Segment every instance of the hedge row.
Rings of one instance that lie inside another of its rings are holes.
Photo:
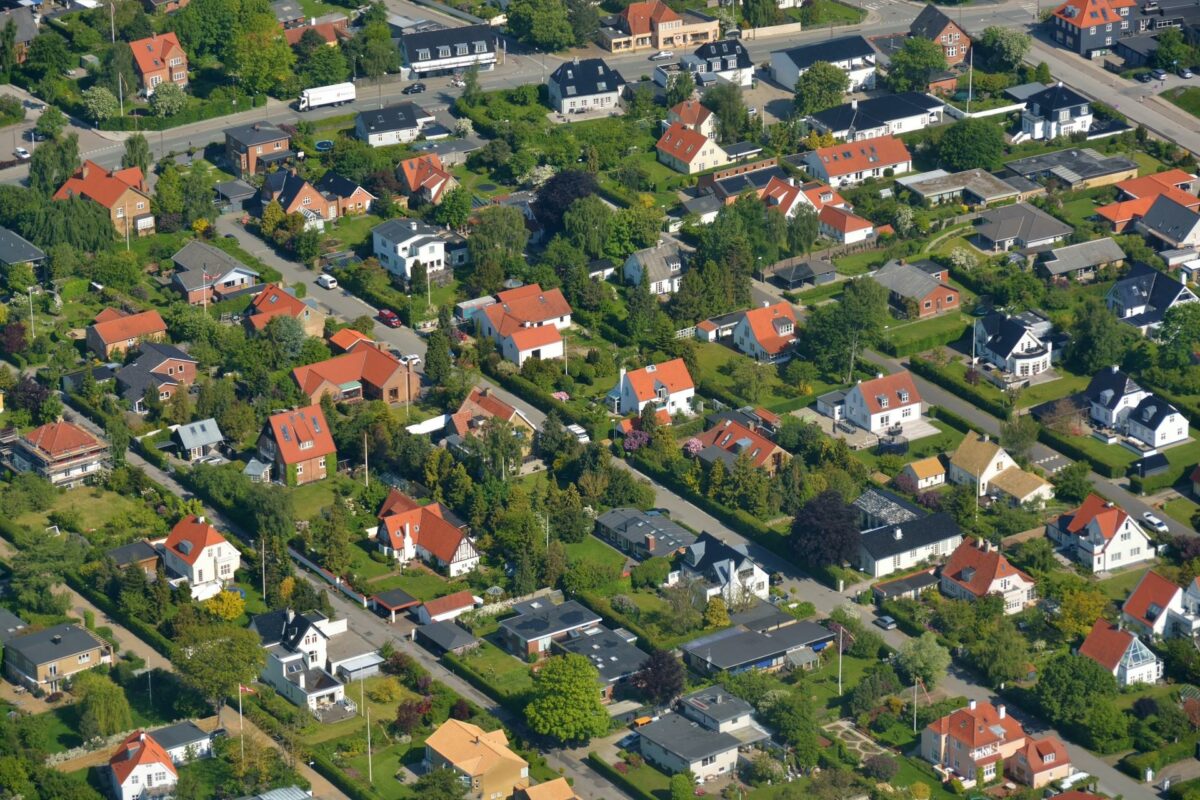
[[[917,357],[911,357],[909,361],[909,369],[919,375],[966,400],[981,409],[1001,419],[1007,419],[1010,411],[1009,407],[984,394],[976,387],[956,378],[932,364]]]
[[[943,422],[961,432],[966,433],[973,431],[975,427],[964,417],[942,406],[932,406],[929,413],[933,417]]]
[[[501,692],[471,667],[460,657],[452,653],[447,653],[442,656],[441,661],[452,672],[465,680],[477,689],[495,701],[501,706],[518,717],[523,718],[526,699],[523,695],[507,695]]]
[[[146,115],[118,117],[105,120],[97,126],[102,130],[117,131],[144,130],[165,130],[184,125],[211,119],[265,106],[268,98],[262,94],[251,97],[245,96],[239,98],[237,107],[232,100],[208,100],[199,105],[190,105],[178,114],[167,117],[161,117]]]
[[[1044,426],[1039,426],[1038,439],[1044,444],[1076,461],[1085,461],[1089,463],[1094,471],[1108,478],[1122,478],[1128,469],[1124,466],[1101,461],[1081,448],[1068,437],[1054,431]]]
[[[918,623],[908,608],[892,600],[887,600],[881,606],[881,610],[896,621],[898,628],[910,637],[918,638],[929,630]]]
[[[110,598],[96,590],[94,586],[82,580],[75,573],[67,573],[64,577],[65,583],[114,620],[122,625],[169,660],[174,657],[174,644],[155,628],[143,621],[130,615],[114,603]]]
[[[581,591],[573,598],[601,617],[605,625],[611,628],[625,628],[638,637],[638,639],[656,649],[674,649],[663,647],[657,637],[649,632],[636,621],[612,608],[611,598],[599,595],[592,591]]]
[[[578,412],[520,375],[504,373],[484,363],[484,372],[502,386],[546,413],[556,410],[566,423],[575,423],[585,428],[593,440],[599,440],[608,437],[607,425]]]
[[[1159,491],[1174,486],[1183,476],[1186,471],[1186,467],[1180,468],[1171,467],[1167,472],[1143,478],[1137,475],[1130,476],[1130,486],[1136,492],[1143,495]]]
[[[967,327],[965,322],[963,328],[956,332],[952,330],[910,341],[898,346],[889,340],[880,343],[879,349],[894,357],[904,357],[921,353],[934,348],[948,345],[959,340],[965,334]]]
[[[633,797],[639,800],[659,800],[656,796],[646,791],[634,783],[608,763],[596,752],[589,752],[588,757],[589,765],[608,780],[621,788]]]
[[[379,793],[357,781],[353,781],[323,753],[313,749],[310,753],[310,764],[319,773],[352,800],[383,800],[383,796]]]
[[[1121,769],[1139,780],[1143,780],[1146,770],[1152,770],[1157,772],[1167,765],[1190,758],[1195,754],[1197,746],[1200,741],[1200,732],[1193,732],[1176,742],[1167,744],[1156,750],[1128,755],[1121,759],[1117,764]]]

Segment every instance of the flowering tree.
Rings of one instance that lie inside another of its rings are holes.
[[[697,457],[703,448],[702,442],[697,437],[692,437],[685,442],[682,449],[685,455],[693,458]]]
[[[650,440],[650,436],[645,431],[635,430],[629,432],[624,439],[624,448],[626,452],[633,453],[649,444]]]

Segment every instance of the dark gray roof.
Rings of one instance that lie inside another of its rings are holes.
[[[1179,301],[1195,298],[1184,284],[1141,262],[1136,262],[1126,277],[1116,282],[1109,291],[1108,298],[1123,309],[1145,306],[1146,310],[1134,316],[1122,317],[1122,321],[1139,327],[1161,323],[1167,311]]]
[[[474,56],[475,46],[478,42],[484,45],[486,53],[495,53],[497,33],[487,25],[473,25],[464,27],[446,28],[408,33],[400,37],[400,48],[410,66],[416,66],[425,61],[433,61],[443,57],[438,56],[438,46],[448,46],[452,48],[459,44],[467,44],[469,53]],[[428,58],[420,58],[418,53],[422,50],[429,50]]]
[[[598,671],[601,684],[615,683],[632,675],[639,670],[647,658],[647,654],[635,646],[626,636],[598,624],[594,627],[572,633],[568,638],[554,645],[565,652],[577,654],[586,657]]]
[[[912,592],[920,592],[939,584],[939,579],[930,569],[886,583],[877,584],[874,588],[875,592],[885,598],[900,596]]]
[[[115,379],[116,369],[113,365],[101,364],[93,367],[80,369],[63,376],[62,381],[63,390],[69,392],[76,391],[82,383],[86,372],[90,369],[93,379],[98,383]]]
[[[910,25],[909,32],[910,36],[936,40],[948,24],[952,24],[952,20],[936,6],[930,4],[924,6],[922,10]]]
[[[943,542],[961,535],[961,530],[956,521],[947,513],[938,513],[895,525],[886,525],[863,532],[859,546],[877,561],[937,542]],[[898,528],[901,536],[895,536]]]
[[[310,611],[303,614],[296,614],[288,610],[276,610],[256,615],[251,619],[249,628],[258,634],[264,647],[280,644],[290,650],[294,650],[305,634],[310,630],[316,631],[322,636],[326,636],[316,627],[316,623],[327,619],[324,615],[317,611]]]
[[[240,179],[238,180],[227,181],[216,184],[215,189],[216,193],[221,197],[230,201],[245,200],[253,196],[257,193],[257,189],[248,183]]]
[[[368,134],[398,131],[415,130],[421,127],[421,120],[432,118],[429,114],[412,102],[403,102],[379,109],[363,111],[358,114],[357,121],[361,123]]]
[[[200,729],[194,722],[187,720],[151,732],[151,736],[167,751],[200,743],[210,739],[212,735]]]
[[[156,388],[168,383],[172,384],[179,383],[176,379],[156,371],[167,359],[176,359],[196,363],[196,360],[177,347],[159,342],[143,342],[139,354],[135,361],[119,369],[116,373],[116,379],[123,398],[134,404],[144,398],[147,389]]]
[[[331,195],[340,198],[349,198],[360,188],[359,184],[330,171],[325,174],[315,186],[318,191],[327,196]]]
[[[719,722],[723,722],[753,713],[753,707],[746,701],[729,693],[720,683],[683,696],[680,700],[681,705],[693,708],[700,713]]]
[[[668,517],[659,513],[642,511],[635,508],[624,507],[612,509],[596,519],[597,526],[607,531],[611,537],[624,540],[633,545],[645,545],[647,535],[653,535],[655,539],[655,546],[649,549],[652,556],[666,556],[695,542],[696,536]]]
[[[1031,95],[1027,98],[1027,107],[1040,115],[1044,117],[1054,114],[1061,110],[1065,110],[1089,103],[1088,99],[1060,83],[1044,89]]]
[[[800,621],[768,631],[755,631],[742,626],[737,626],[693,640],[681,646],[684,652],[707,663],[714,670],[732,670],[749,666],[782,656],[789,652],[829,641],[833,638],[833,634],[821,625],[805,621]]]
[[[729,615],[731,623],[754,631],[765,632],[788,625],[794,624],[796,617],[785,612],[773,603],[760,600],[756,600],[755,604],[743,610],[732,610]]]
[[[421,601],[399,588],[384,591],[375,594],[374,597],[378,602],[391,608],[398,608],[419,605]]]
[[[177,268],[173,280],[188,291],[201,289],[232,270],[239,269],[257,277],[258,273],[245,265],[233,256],[214,246],[197,240],[191,240],[171,257]]]
[[[451,621],[441,621],[417,627],[416,633],[444,651],[450,652],[477,642],[478,638],[468,631]]]
[[[224,441],[224,437],[215,419],[209,418],[178,426],[173,435],[182,447],[186,450],[217,444]]]
[[[284,23],[293,21],[304,18],[305,14],[299,3],[292,0],[276,0],[270,4],[272,11],[280,23]]]
[[[987,334],[986,346],[990,351],[1006,359],[1012,354],[1022,338],[1029,329],[1019,318],[1007,315],[993,310],[975,323]]]
[[[1182,240],[1200,224],[1200,215],[1165,195],[1159,195],[1141,219],[1141,224],[1150,231],[1158,234],[1169,241],[1178,242]]]
[[[418,236],[439,237],[444,233],[444,229],[432,226],[419,220],[400,218],[396,218],[384,222],[372,228],[372,234],[377,234],[387,240],[394,242],[403,242]]]
[[[861,35],[851,35],[800,46],[782,51],[800,70],[804,70],[819,61],[834,63],[873,55],[874,51],[869,42]]]
[[[927,271],[917,266],[893,260],[871,274],[870,278],[891,292],[901,297],[916,300],[922,300],[945,285]]]
[[[723,148],[727,156],[731,159],[738,159],[760,154],[764,148],[759,144],[752,142],[743,141],[724,146]]]
[[[500,622],[500,627],[520,640],[526,642],[563,633],[601,622],[601,618],[576,601],[570,600],[558,605],[554,604],[547,599],[543,598],[517,604],[514,608],[518,614]]]
[[[868,487],[851,505],[876,524],[884,524],[893,525],[909,522],[924,515],[921,510],[903,498],[885,489],[877,487]]]
[[[1091,401],[1109,409],[1115,408],[1123,396],[1143,391],[1135,381],[1114,365],[1101,370],[1094,375],[1085,391],[1086,397]]]
[[[693,56],[707,63],[707,72],[719,72],[730,71],[734,69],[747,69],[753,67],[753,61],[749,53],[739,40],[727,39],[722,39],[716,41],[703,44],[694,51]],[[732,58],[734,66],[729,66]]]
[[[273,124],[264,120],[256,123],[251,123],[232,127],[225,130],[226,139],[246,147],[270,143],[282,139],[290,139],[289,135]]]
[[[711,731],[675,713],[664,715],[658,720],[638,729],[640,737],[655,744],[664,750],[690,763],[712,756],[735,750],[740,746],[739,740],[729,734]]]
[[[1137,407],[1130,412],[1128,419],[1152,430],[1157,430],[1169,416],[1179,413],[1178,409],[1168,402],[1152,394],[1141,400]]]
[[[157,550],[144,539],[140,540],[108,550],[105,555],[113,560],[118,567],[124,567],[148,559],[157,558],[158,554]]]
[[[30,663],[38,665],[86,652],[104,645],[97,636],[76,624],[63,624],[51,628],[14,637],[6,645],[6,649],[19,654]]]
[[[0,27],[7,26],[9,18],[14,22],[16,30],[15,42],[19,43],[28,44],[38,35],[38,26],[32,7],[19,7],[0,12]]]
[[[702,532],[700,536],[687,548],[681,557],[683,563],[695,572],[707,575],[715,572],[718,565],[724,562],[731,562],[736,565],[751,560],[744,544],[731,545],[722,541],[709,532]]]
[[[631,256],[647,274],[649,283],[666,280],[673,276],[681,273],[687,266],[686,252],[679,246],[663,244],[647,248],[635,252]]]
[[[1017,204],[988,209],[984,212],[976,229],[979,235],[993,242],[1000,242],[1014,238],[1024,247],[1030,243],[1071,235],[1072,227],[1039,209],[1026,203]]]
[[[1066,149],[1007,162],[1005,167],[1014,173],[1030,179],[1054,176],[1073,186],[1083,180],[1097,178],[1131,170],[1139,168],[1136,162],[1124,156],[1105,156],[1090,148]]]
[[[788,172],[779,166],[775,165],[766,168],[753,170],[726,178],[714,181],[711,187],[712,193],[722,199],[739,195],[744,191],[762,189],[774,178],[785,180],[789,177]]]
[[[1120,246],[1110,236],[1064,247],[1057,248],[1051,251],[1048,259],[1041,265],[1052,275],[1059,275],[1097,267],[1101,265],[1123,259],[1125,255]]]
[[[22,630],[27,627],[27,623],[19,617],[6,609],[0,607],[0,645],[5,644],[16,636],[21,634]]]
[[[1136,461],[1130,465],[1130,469],[1143,477],[1164,472],[1169,468],[1170,464],[1166,456],[1162,453],[1154,453]]]
[[[824,128],[835,132],[851,129],[860,130],[880,127],[896,121],[926,114],[943,107],[946,103],[921,92],[904,92],[847,103],[813,114],[812,119]]]
[[[7,265],[14,265],[37,261],[45,258],[46,253],[16,233],[6,228],[0,227],[0,263]]]
[[[620,90],[625,81],[619,72],[610,68],[602,58],[590,58],[561,63],[551,74],[549,80],[558,86],[562,97],[574,97],[587,96]]]
[[[298,174],[290,171],[278,170],[267,175],[263,185],[264,205],[268,202],[266,198],[273,195],[276,200],[285,208],[289,207],[308,182]]]
[[[790,284],[814,280],[817,276],[835,273],[836,269],[832,262],[825,258],[803,257],[793,257],[777,264],[773,273],[775,277],[784,282]]]

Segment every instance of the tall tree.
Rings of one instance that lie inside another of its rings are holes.
[[[84,107],[88,117],[94,122],[99,123],[118,115],[119,111],[118,98],[104,86],[95,85],[83,91],[82,96]]]
[[[588,258],[595,259],[604,255],[613,219],[613,211],[602,199],[595,195],[590,195],[573,201],[562,216],[563,230],[572,241]]]
[[[520,40],[539,50],[554,52],[575,45],[577,40],[576,33],[572,25],[567,8],[563,0],[513,0],[508,7],[508,24],[510,32]]]
[[[59,109],[53,106],[48,106],[40,115],[35,126],[36,132],[49,139],[56,139],[68,125],[69,120]]]
[[[400,66],[400,55],[393,40],[387,22],[367,24],[349,43],[348,50],[357,67],[367,77],[373,79],[380,78],[385,74],[397,71]]]
[[[84,672],[74,679],[73,692],[79,701],[79,732],[86,741],[96,737],[106,737],[129,730],[132,726],[132,711],[124,691],[106,675],[95,672]]]
[[[253,95],[268,93],[281,86],[291,78],[295,55],[285,40],[273,14],[257,14],[244,23],[243,27],[227,34],[233,36],[227,63],[228,70],[237,76],[239,86]]]
[[[670,77],[666,95],[666,102],[668,109],[680,103],[691,99],[695,93],[696,87],[694,77],[690,70],[681,70]]]
[[[600,187],[595,176],[580,170],[565,170],[556,174],[545,183],[539,191],[533,209],[535,214],[548,233],[556,233],[561,230],[565,212],[578,200],[595,195]]]
[[[857,361],[863,350],[876,344],[882,335],[884,323],[888,315],[886,290],[873,280],[856,279],[846,283],[841,303],[820,306],[810,316],[801,332],[801,345],[813,361],[829,371],[836,370],[844,382],[852,383]]]
[[[939,643],[936,634],[926,630],[920,637],[907,640],[902,647],[897,658],[897,664],[910,682],[917,678],[928,688],[934,687],[942,675],[944,675],[950,664],[951,658],[949,651]]]
[[[685,670],[679,658],[669,651],[655,650],[643,663],[633,679],[634,685],[647,701],[660,705],[667,704],[681,693],[686,683]]]
[[[462,229],[466,224],[471,212],[471,198],[469,192],[461,186],[456,186],[444,195],[441,202],[437,207],[434,213],[436,221],[453,229]]]
[[[904,41],[902,48],[891,59],[888,70],[887,81],[893,92],[924,91],[927,87],[932,74],[945,70],[947,66],[944,52],[940,44],[932,40],[919,37],[910,37]]]
[[[755,28],[766,27],[777,24],[780,17],[780,12],[775,0],[742,0],[743,18],[748,26]]]
[[[1092,659],[1071,653],[1064,653],[1053,658],[1042,670],[1033,693],[1047,719],[1054,724],[1076,724],[1083,720],[1090,705],[1099,699],[1114,697],[1118,691],[1116,681],[1111,672]]]
[[[16,41],[17,33],[15,19],[10,15],[5,24],[0,30],[0,74],[7,81],[13,69],[16,65],[19,55],[18,46]]]
[[[1085,296],[1070,328],[1071,335],[1066,352],[1067,360],[1076,371],[1082,374],[1093,374],[1102,368],[1121,363],[1137,338],[1136,334],[1129,325],[1122,324],[1098,297]]]
[[[1020,66],[1031,45],[1031,36],[1019,30],[994,25],[986,28],[973,46],[978,47],[987,68],[995,72],[1011,72]]]
[[[152,157],[150,146],[145,136],[139,132],[126,139],[121,164],[123,168],[135,167],[141,170],[144,176],[149,174]]]
[[[803,116],[808,116],[841,104],[845,93],[849,87],[849,77],[845,71],[827,62],[819,61],[811,65],[798,79],[794,88],[794,103],[797,113]]]
[[[600,15],[596,5],[589,0],[566,0],[566,4],[568,19],[575,38],[574,45],[582,47],[592,42],[599,30],[600,24]]]
[[[29,169],[29,180],[31,188],[48,195],[54,192],[73,174],[80,164],[79,158],[78,137],[76,133],[71,133],[60,139],[45,142],[34,150]]]
[[[523,262],[523,253],[529,236],[524,217],[517,208],[509,206],[492,206],[483,209],[468,241],[468,248],[474,268],[473,287],[480,294],[492,293],[498,290],[506,275]]]
[[[248,683],[256,677],[265,663],[264,651],[257,635],[248,629],[226,624],[190,627],[177,641],[178,648],[174,663],[184,681],[194,688],[219,709],[227,698],[237,692],[239,685]]]
[[[609,726],[608,716],[600,701],[597,685],[598,672],[586,658],[575,653],[548,658],[535,676],[530,699],[525,708],[526,721],[534,732],[565,742],[584,742],[607,731]]]
[[[749,127],[749,116],[740,87],[736,84],[728,82],[718,82],[704,92],[702,99],[702,104],[713,112],[717,125],[717,136],[720,142],[727,144],[738,142]]]
[[[464,800],[469,787],[461,780],[459,773],[447,767],[425,771],[418,779],[414,785],[415,795],[425,800]]]
[[[431,333],[428,340],[425,358],[425,373],[429,380],[436,386],[444,385],[450,374],[452,368],[449,332],[439,327]]]
[[[971,118],[957,121],[946,131],[939,142],[937,149],[940,164],[947,169],[957,171],[979,168],[989,170],[996,168],[1003,157],[1004,151],[1003,131],[1001,127],[988,119]]]
[[[1017,414],[1012,419],[1001,423],[1000,442],[1015,459],[1023,459],[1028,456],[1031,449],[1037,440],[1040,427],[1032,415],[1025,415]]]
[[[791,533],[791,544],[801,563],[816,566],[838,565],[851,560],[857,555],[860,536],[855,512],[836,491],[825,491],[815,497],[803,506],[794,521]]]
[[[179,85],[172,82],[168,82],[159,86],[150,98],[150,109],[155,116],[164,118],[174,116],[183,111],[187,102],[187,96]]]

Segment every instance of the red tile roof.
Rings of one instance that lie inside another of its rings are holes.
[[[467,536],[466,532],[447,521],[443,515],[445,510],[441,504],[435,503],[393,514],[384,518],[382,526],[390,547],[394,549],[403,549],[405,531],[412,537],[414,544],[418,545],[446,564],[451,562],[461,543]]]
[[[446,170],[437,154],[427,154],[400,161],[399,170],[404,179],[407,191],[411,194],[425,188],[433,189],[453,178]],[[436,195],[440,193],[440,189],[433,195],[436,201]]]
[[[1200,198],[1180,189],[1180,185],[1195,181],[1196,177],[1180,169],[1174,169],[1162,172],[1131,179],[1118,183],[1117,187],[1126,199],[1097,208],[1095,213],[1116,224],[1132,221],[1144,216],[1157,198],[1164,195],[1182,206],[1192,209],[1200,208]]]
[[[114,317],[103,312],[104,320],[92,323],[92,329],[104,344],[112,344],[124,342],[130,339],[137,339],[149,336],[161,336],[166,334],[167,326],[157,311],[150,310],[137,313]]]
[[[905,370],[893,374],[861,382],[856,387],[862,393],[865,404],[870,414],[880,413],[890,408],[897,408],[923,401],[915,385],[911,373]],[[888,402],[886,407],[881,404],[880,398],[885,398]],[[901,392],[906,392],[907,400],[903,399]]]
[[[175,33],[167,32],[147,38],[131,41],[129,45],[141,76],[168,68],[170,59],[176,57],[186,59],[186,55]]]
[[[1105,540],[1111,540],[1128,516],[1124,510],[1110,503],[1102,497],[1093,493],[1088,496],[1080,507],[1074,512],[1066,529],[1069,533],[1081,535],[1092,522],[1096,523],[1095,527]]]
[[[1079,28],[1083,28],[1116,22],[1129,17],[1120,17],[1119,8],[1132,8],[1136,6],[1135,0],[1068,0],[1054,10],[1053,15]]]
[[[669,114],[678,119],[679,123],[689,128],[695,128],[701,125],[712,116],[712,112],[696,100],[686,100],[679,103],[670,109]]]
[[[53,199],[60,200],[76,197],[89,199],[111,210],[115,207],[124,193],[131,189],[140,192],[149,199],[145,192],[144,176],[139,168],[134,167],[110,172],[94,162],[87,160],[54,194]],[[144,213],[150,213],[149,204]]]
[[[773,305],[754,308],[745,312],[745,318],[755,339],[765,352],[772,355],[780,353],[795,341],[795,326],[796,320],[794,308],[789,303],[782,301]],[[775,321],[784,319],[792,321],[792,333],[780,334],[775,327]]]
[[[251,314],[248,318],[252,326],[257,330],[263,330],[272,317],[283,314],[296,318],[300,317],[308,307],[302,301],[286,291],[280,286],[276,284],[267,284],[259,294],[253,300]]]
[[[1134,634],[1129,631],[1119,629],[1104,619],[1099,619],[1095,623],[1091,631],[1080,646],[1078,653],[1095,661],[1110,671],[1115,670],[1135,638]]]
[[[877,168],[881,169],[911,162],[911,156],[903,142],[890,135],[849,143],[837,144],[817,149],[814,153],[828,175],[832,177],[845,175]]]
[[[398,488],[392,487],[389,492],[378,513],[377,517],[381,520],[388,516],[405,512],[420,506],[417,502],[399,490]]]
[[[523,352],[555,343],[561,341],[561,334],[553,324],[532,327],[522,327],[513,331],[510,336],[517,350]]]
[[[992,548],[984,549],[986,545],[965,539],[951,555],[942,570],[942,575],[957,584],[977,598],[985,596],[996,581],[1008,577],[1018,577],[1031,583],[1033,579],[1027,574],[1012,565],[1003,554]]]
[[[999,710],[990,702],[981,701],[976,703],[975,708],[967,707],[959,709],[931,723],[928,727],[938,734],[951,737],[963,743],[968,751],[990,744],[1005,742],[1016,742],[1024,738],[1025,733],[1020,723],[1007,714],[1002,719]],[[1002,732],[997,734],[997,727]]]
[[[813,181],[802,185],[803,192],[811,204],[819,211],[827,206],[834,206],[845,207],[847,203],[838,192],[820,181]]]
[[[1121,201],[1096,208],[1096,213],[1100,216],[1115,224],[1133,221],[1144,216],[1157,199],[1157,195],[1129,200]]]
[[[330,343],[343,352],[349,352],[357,345],[361,343],[374,344],[374,340],[362,333],[352,328],[342,328],[328,337]]]
[[[1177,594],[1181,594],[1183,590],[1172,581],[1152,570],[1145,573],[1122,607],[1122,612],[1137,620],[1153,630],[1155,622],[1161,618],[1165,611]]]
[[[678,358],[625,373],[638,402],[654,399],[657,385],[662,384],[669,394],[694,388],[694,382],[682,358]]]
[[[661,153],[665,153],[681,162],[689,164],[697,157],[709,140],[706,136],[679,123],[672,123],[659,139],[655,147]]]
[[[873,224],[868,220],[861,217],[848,210],[831,205],[827,205],[819,211],[819,222],[827,227],[844,234],[872,228]]]
[[[746,453],[754,466],[761,467],[766,464],[774,453],[781,450],[776,444],[760,434],[735,421],[727,419],[719,422],[712,428],[697,437],[703,445],[717,447],[722,450],[738,455]]]
[[[172,529],[165,543],[166,548],[190,565],[194,565],[205,548],[227,543],[226,539],[210,524],[202,517],[189,515],[178,522]]]
[[[465,590],[428,601],[422,604],[431,617],[450,611],[474,606],[474,598],[470,591]]]
[[[310,406],[276,414],[269,417],[268,422],[272,435],[284,464],[289,465],[337,453],[328,424],[318,403]],[[311,443],[308,447],[302,449],[302,444]]]
[[[24,436],[25,441],[38,450],[52,458],[57,458],[75,451],[101,447],[101,441],[82,428],[69,422],[58,421],[45,424],[31,431]]]
[[[509,423],[521,416],[516,408],[497,397],[491,389],[475,387],[459,407],[458,411],[451,416],[451,424],[455,432],[461,436],[473,433],[472,422],[480,418],[496,418]]]
[[[494,327],[502,337],[508,337],[524,326],[535,326],[546,327],[542,323],[568,316],[572,313],[572,309],[560,290],[556,288],[543,292],[539,284],[530,284],[522,287],[497,294],[497,303],[487,306],[483,309]],[[557,332],[552,324],[548,327]]]
[[[158,742],[147,732],[139,730],[130,734],[121,744],[109,760],[109,764],[118,784],[123,784],[136,767],[146,765],[160,765],[174,776],[177,776],[177,771],[170,757]]]
[[[336,387],[356,381],[380,389],[395,377],[397,372],[407,372],[407,367],[399,362],[395,357],[372,344],[361,344],[349,352],[323,361],[293,369],[292,374],[294,381],[305,395],[311,397],[326,381]],[[410,377],[410,390],[412,381]]]
[[[1064,766],[1070,764],[1070,758],[1064,745],[1059,739],[1053,736],[1047,736],[1040,739],[1029,739],[1020,752],[1022,752],[1031,772],[1035,774]]]
[[[316,32],[329,45],[337,45],[340,36],[348,36],[347,24],[349,20],[341,20],[334,22],[327,22],[287,29],[284,30],[284,36],[289,46],[295,47],[307,31],[311,30]]]
[[[649,0],[649,2],[635,2],[626,7],[619,15],[625,25],[626,30],[632,35],[649,34],[655,28],[665,22],[681,21],[680,16],[660,0]]]
[[[772,177],[764,188],[759,192],[759,196],[769,207],[773,206],[779,209],[785,214],[789,213],[804,192],[803,188],[789,179],[785,180],[778,177]]]

